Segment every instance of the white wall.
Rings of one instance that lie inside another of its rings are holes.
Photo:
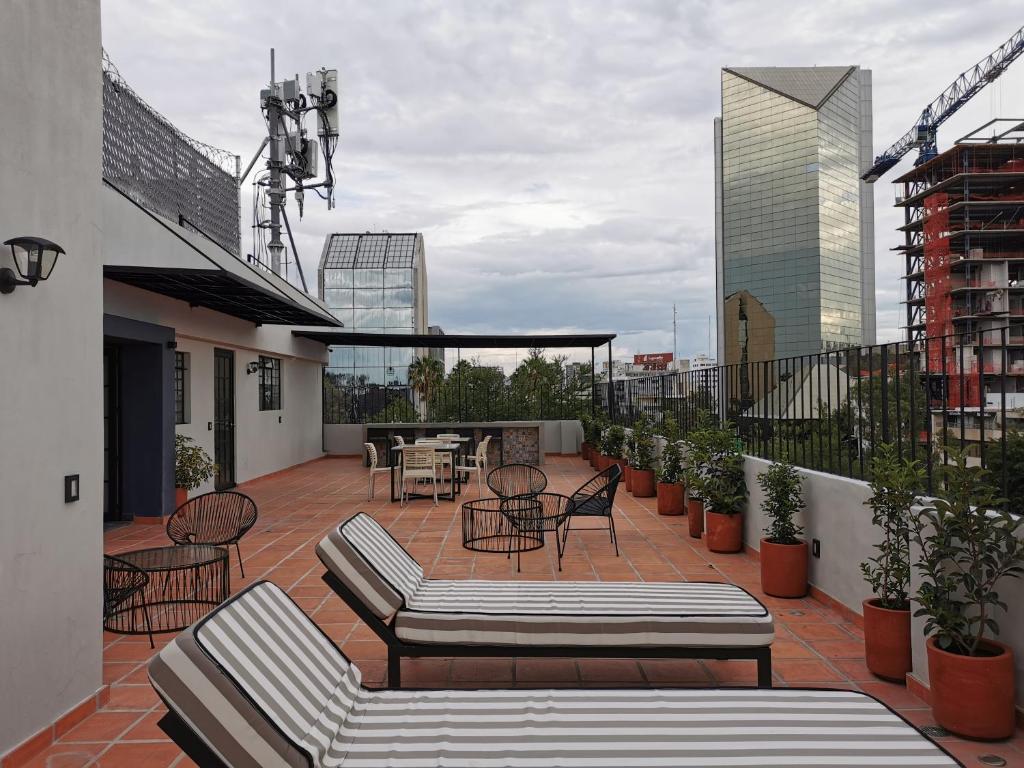
[[[213,457],[213,432],[208,428],[213,419],[213,368],[215,347],[235,351],[236,481],[241,482],[322,456],[322,366],[326,360],[326,348],[321,344],[292,336],[290,326],[260,326],[202,308],[190,308],[186,303],[109,280],[104,280],[104,308],[106,313],[176,328],[177,351],[189,353],[190,379],[190,423],[177,426],[177,432],[191,437]],[[273,411],[259,411],[258,374],[247,375],[246,364],[258,360],[260,353],[282,358],[282,409]],[[214,489],[210,482],[194,491],[193,495]]]
[[[0,241],[19,235],[37,235],[60,243],[66,250],[48,281],[0,298],[0,526],[0,755],[53,722],[101,688],[102,480],[102,321],[101,268],[98,245],[101,127],[100,10],[98,0],[9,0],[0,12],[0,132],[5,146],[0,155]],[[81,498],[76,503],[64,504],[63,476],[80,474]],[[11,266],[5,250],[0,267]]]
[[[818,539],[821,544],[821,558],[810,557],[809,579],[812,584],[858,614],[862,613],[861,601],[870,596],[870,589],[863,580],[859,564],[874,554],[873,545],[878,535],[871,522],[872,512],[864,503],[871,494],[867,483],[800,468],[806,507],[797,522],[803,526],[806,540]],[[744,465],[749,497],[744,522],[744,537],[746,545],[759,550],[761,537],[768,522],[761,510],[763,495],[757,481],[757,475],[768,468],[772,462],[746,455]]]

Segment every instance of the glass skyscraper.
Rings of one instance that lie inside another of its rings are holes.
[[[423,236],[417,233],[333,234],[327,238],[321,258],[318,274],[320,296],[333,314],[343,323],[345,331],[367,333],[404,334],[422,334],[427,332],[427,284]],[[406,347],[387,348],[332,346],[328,371],[342,384],[371,385],[404,385],[408,383],[408,367],[417,350]]]
[[[719,360],[728,363],[807,354],[875,342],[873,201],[870,187],[858,178],[871,161],[871,72],[854,66],[798,68],[780,67],[727,68],[722,70],[722,114],[715,120],[716,202],[716,262]],[[773,334],[744,356],[741,340],[727,338],[741,329],[751,338]],[[772,328],[750,328],[755,316],[729,317],[756,303],[759,316],[771,321]]]

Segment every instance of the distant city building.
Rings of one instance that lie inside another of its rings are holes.
[[[1021,191],[1024,186],[1024,131],[1019,120],[996,119],[963,137],[951,148],[897,178],[897,206],[905,209],[904,242],[899,248],[905,261],[905,297],[908,340],[921,353],[929,384],[933,439],[938,443],[948,432],[964,442],[973,463],[980,461],[981,441],[990,442],[1024,428],[1024,224],[1021,213]]]
[[[775,357],[795,356],[875,342],[873,200],[870,186],[859,180],[860,169],[870,165],[872,154],[871,73],[856,66],[837,67],[767,67],[722,69],[722,115],[715,120],[715,188],[718,357],[726,365],[740,362],[744,355],[751,361],[771,350]],[[740,322],[741,304],[746,304],[746,322]]]
[[[333,234],[327,237],[319,265],[318,282],[320,295],[332,314],[343,323],[346,331],[366,333],[403,334],[424,334],[427,328],[427,280],[423,236],[417,233]],[[394,348],[334,346],[330,350],[329,373],[335,374],[340,384],[383,385],[403,385],[408,383],[408,366],[418,350],[405,347]]]
[[[426,352],[428,357],[439,360],[443,365],[445,361],[445,347],[431,347]],[[428,335],[444,336],[445,333],[442,327],[438,325],[430,325],[427,330]]]

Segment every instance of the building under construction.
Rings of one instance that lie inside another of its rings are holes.
[[[905,209],[904,244],[898,247],[906,261],[906,322],[909,340],[917,347],[930,380],[932,405],[947,414],[945,428],[952,425],[969,434],[990,428],[988,439],[993,439],[1024,404],[1024,120],[995,120],[959,140],[954,146],[897,179],[897,206]]]

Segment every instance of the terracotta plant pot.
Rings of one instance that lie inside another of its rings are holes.
[[[610,458],[608,466],[616,464],[620,467],[620,469],[624,474],[628,465],[625,459],[619,458]]]
[[[626,491],[631,492],[633,489],[632,484],[633,469],[628,463],[623,467],[624,477],[623,476]]]
[[[631,471],[632,481],[632,490],[634,497],[641,498],[650,498],[656,495],[655,475],[654,470],[650,469],[642,470],[633,468]]]
[[[735,514],[731,515],[705,510],[705,541],[709,550],[718,553],[735,553],[742,551],[743,541],[743,514]]]
[[[189,490],[185,488],[175,487],[175,509],[181,507],[188,499]]]
[[[771,596],[783,598],[795,598],[804,597],[808,591],[808,547],[805,541],[794,544],[776,544],[763,537],[760,544],[761,585],[764,592]]]
[[[904,683],[907,675],[912,669],[911,632],[911,616],[909,610],[894,610],[881,607],[878,598],[863,601],[863,610],[866,665],[873,674],[895,682]]]
[[[599,462],[600,452],[596,447],[592,447],[588,459],[591,466],[595,470],[599,468]]]
[[[672,516],[682,515],[685,511],[684,492],[684,486],[680,483],[670,483],[658,482],[656,491],[657,495],[657,511],[659,515]]]
[[[939,648],[933,636],[926,643],[933,715],[939,725],[960,736],[977,739],[991,740],[1008,738],[1015,733],[1015,715],[1014,656],[1011,648],[996,641],[983,641],[983,647],[997,655],[972,657],[947,652]]]
[[[688,527],[690,536],[697,539],[701,538],[704,528],[704,508],[702,500],[691,496],[687,500],[686,505],[688,520]]]
[[[581,442],[581,456],[583,460],[589,461],[591,446],[586,442]]]
[[[595,460],[595,464],[594,468],[599,472],[604,470],[607,466],[607,459],[602,453],[598,453],[593,457]]]

